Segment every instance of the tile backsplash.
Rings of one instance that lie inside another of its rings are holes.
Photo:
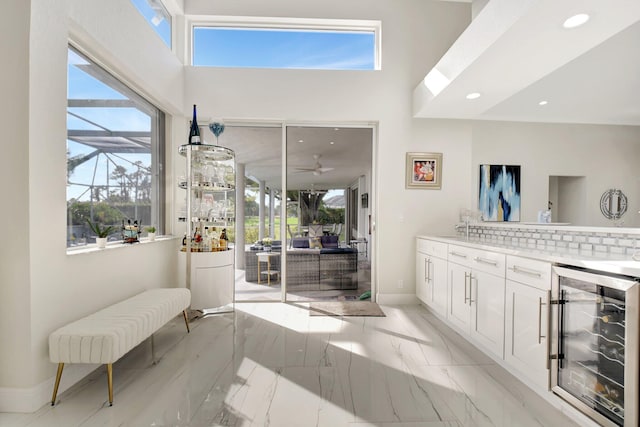
[[[605,252],[615,254],[633,254],[640,246],[640,230],[627,228],[580,227],[570,226],[553,226],[513,223],[469,223],[469,238],[507,245],[522,246],[540,249],[549,249],[566,248],[584,251]],[[465,226],[456,227],[458,236],[465,236]]]

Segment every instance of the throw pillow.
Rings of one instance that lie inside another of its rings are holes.
[[[329,235],[327,236],[321,236],[321,243],[323,248],[338,248],[339,244],[338,243],[338,236],[334,235]]]
[[[293,248],[309,248],[309,239],[307,238],[293,238],[292,245]]]
[[[309,248],[314,249],[322,249],[322,245],[321,242],[320,237],[314,237],[309,239]]]

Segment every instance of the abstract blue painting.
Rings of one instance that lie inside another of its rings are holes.
[[[520,221],[520,166],[508,165],[480,165],[479,188],[479,209],[482,215],[483,221]]]

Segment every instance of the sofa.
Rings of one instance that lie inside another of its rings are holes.
[[[357,250],[352,248],[338,248],[337,236],[320,236],[319,241],[321,246],[310,248],[309,246],[316,246],[314,241],[310,242],[310,238],[294,238],[292,242],[292,248],[287,251],[287,285],[289,291],[312,290],[336,290],[357,289],[358,283]],[[250,250],[245,253],[245,279],[250,282],[257,282],[258,271],[257,266],[257,250]],[[280,257],[275,257],[270,265],[272,270],[280,270]]]

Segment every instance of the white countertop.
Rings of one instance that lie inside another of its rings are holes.
[[[420,235],[416,237],[436,241],[487,250],[495,252],[551,262],[551,263],[568,265],[636,277],[640,277],[640,261],[634,261],[630,255],[608,253],[565,248],[542,249],[531,247],[473,239],[468,239],[458,236],[441,236]]]

